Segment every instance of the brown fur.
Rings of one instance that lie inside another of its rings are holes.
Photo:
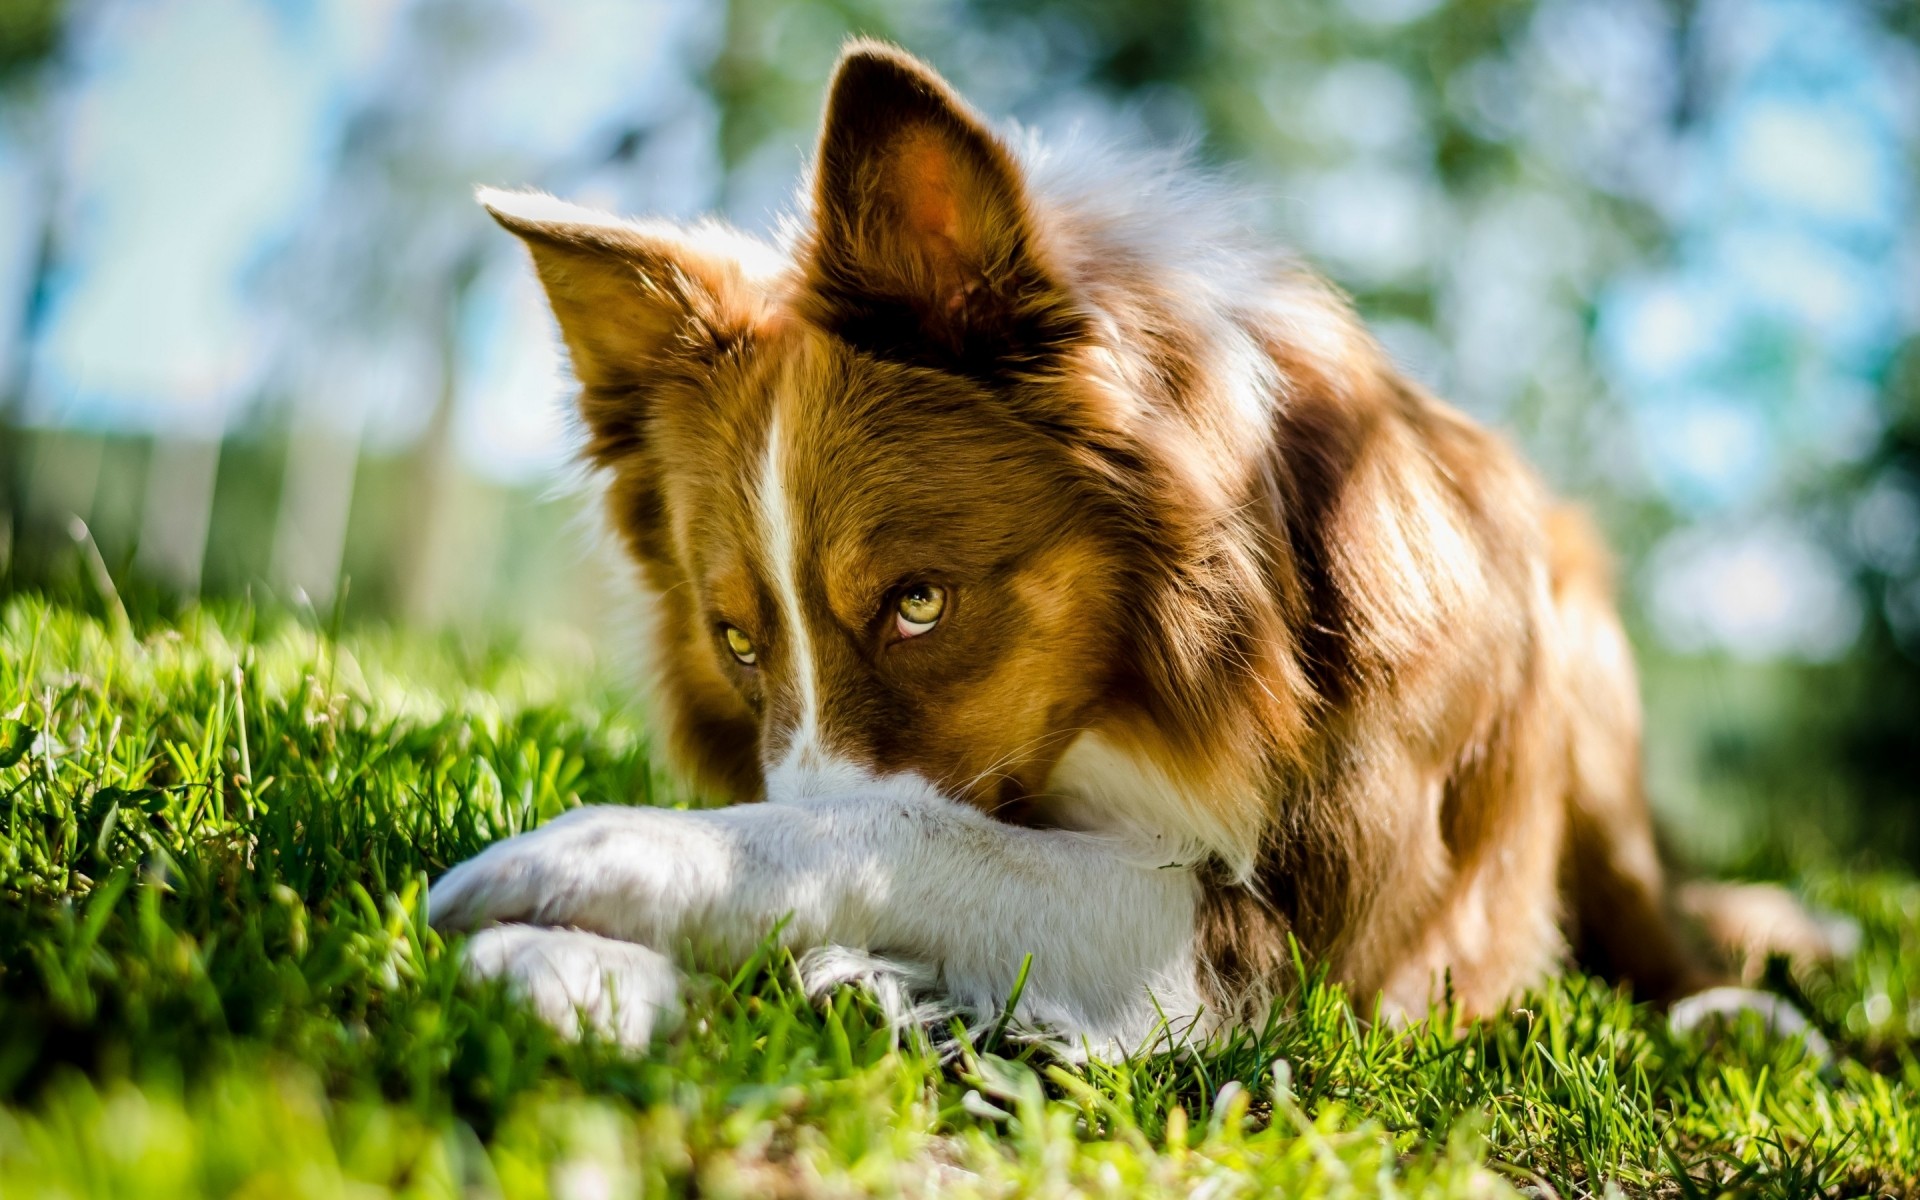
[[[1154,786],[1146,821],[1206,874],[1200,941],[1222,1007],[1250,1012],[1287,979],[1289,933],[1354,991],[1415,1012],[1448,984],[1470,1013],[1490,1012],[1563,959],[1566,927],[1648,995],[1672,997],[1707,979],[1677,934],[1639,780],[1639,712],[1631,655],[1612,607],[1604,557],[1584,521],[1556,504],[1508,446],[1399,376],[1333,290],[1280,257],[1250,249],[1224,282],[1139,243],[1123,207],[1041,197],[1017,157],[929,70],[896,50],[863,42],[849,49],[832,86],[806,227],[781,251],[711,226],[687,230],[495,209],[530,246],[581,378],[589,457],[609,475],[608,509],[657,604],[662,696],[676,756],[705,785],[735,800],[755,800],[798,725],[806,693],[768,552],[759,480],[774,441],[788,473],[796,590],[810,636],[824,745],[877,771],[914,771],[1005,819],[1036,824],[1102,823],[1056,790],[1071,745],[1094,735]],[[933,633],[907,641],[893,628],[890,604],[915,582],[947,588],[951,607]],[[754,666],[737,663],[721,636],[731,624],[759,648]]]

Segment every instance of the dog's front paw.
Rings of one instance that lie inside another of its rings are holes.
[[[468,931],[499,922],[539,920],[556,883],[563,880],[568,869],[562,847],[536,830],[495,844],[477,856],[459,864],[430,885],[428,897],[429,923],[444,931]]]
[[[577,1037],[583,1029],[628,1048],[644,1048],[655,1034],[669,1031],[679,1022],[679,975],[670,960],[643,946],[576,930],[509,924],[493,926],[469,938],[464,947],[464,971],[474,979],[499,979],[524,998],[545,1021],[568,1038]]]
[[[656,907],[658,887],[650,885],[650,864],[662,848],[648,837],[645,812],[615,807],[588,807],[569,812],[532,831],[495,843],[477,856],[451,869],[428,889],[429,923],[444,931],[466,931],[509,922],[549,926],[578,926],[608,935],[644,941],[630,925]]]
[[[807,997],[819,1003],[840,986],[856,986],[868,993],[880,1007],[896,1039],[909,1029],[932,1027],[960,1014],[941,990],[937,971],[924,964],[840,945],[814,947],[800,956],[796,966]]]

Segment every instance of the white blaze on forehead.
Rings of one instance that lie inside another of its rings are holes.
[[[792,518],[785,473],[779,401],[777,397],[768,428],[767,445],[758,482],[757,499],[765,559],[780,606],[782,632],[790,649],[792,667],[800,696],[800,723],[788,745],[786,757],[790,760],[817,742],[819,708],[812,647],[801,604],[797,571],[798,530]]]

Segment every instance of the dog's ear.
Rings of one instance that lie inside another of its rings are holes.
[[[927,346],[976,361],[1032,354],[1073,331],[1072,308],[1042,256],[1021,168],[1007,148],[935,71],[898,49],[862,40],[847,47],[831,83],[814,175],[810,292],[817,318],[850,340],[884,352]]]
[[[589,456],[605,465],[635,448],[649,397],[663,380],[686,375],[753,332],[768,314],[770,251],[761,244],[715,225],[681,228],[658,222],[628,221],[540,194],[481,188],[476,197],[490,214],[527,245],[582,386],[581,412],[590,433]]]

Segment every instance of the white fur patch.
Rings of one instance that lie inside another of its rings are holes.
[[[827,945],[808,950],[796,963],[806,995],[818,1003],[842,986],[859,986],[873,996],[895,1033],[900,1031],[932,1028],[959,1014],[941,994],[938,974],[925,964],[882,956],[873,952],[839,945]]]
[[[800,598],[797,568],[797,544],[799,535],[789,508],[787,482],[783,473],[783,451],[778,398],[769,422],[767,444],[757,485],[757,502],[765,557],[782,613],[783,633],[791,649],[793,669],[801,701],[800,722],[784,755],[788,761],[798,761],[815,749],[818,739],[819,700],[812,647]]]
[[[1242,877],[1252,872],[1254,851],[1245,837],[1214,815],[1207,798],[1182,785],[1156,763],[1090,732],[1077,737],[1054,767],[1043,790],[1058,800],[1054,815],[1070,828],[1112,833],[1126,840],[1141,861],[1189,865],[1211,851]]]
[[[809,795],[717,810],[687,811],[615,807],[583,808],[495,846],[450,872],[431,888],[430,916],[442,929],[472,929],[503,921],[571,927],[673,953],[686,945],[729,962],[743,961],[783,917],[782,940],[798,950],[840,946],[838,962],[816,959],[820,978],[878,976],[881,961],[896,962],[896,1011],[912,1014],[931,979],[958,1011],[991,1021],[1007,1002],[1028,953],[1033,967],[1013,1016],[1025,1028],[1048,1030],[1072,1044],[1108,1056],[1203,1034],[1213,1024],[1201,1001],[1195,932],[1200,887],[1190,871],[1144,864],[1107,838],[1083,833],[1015,828],[943,796],[914,776],[862,780],[849,769],[809,780],[832,784]]]

